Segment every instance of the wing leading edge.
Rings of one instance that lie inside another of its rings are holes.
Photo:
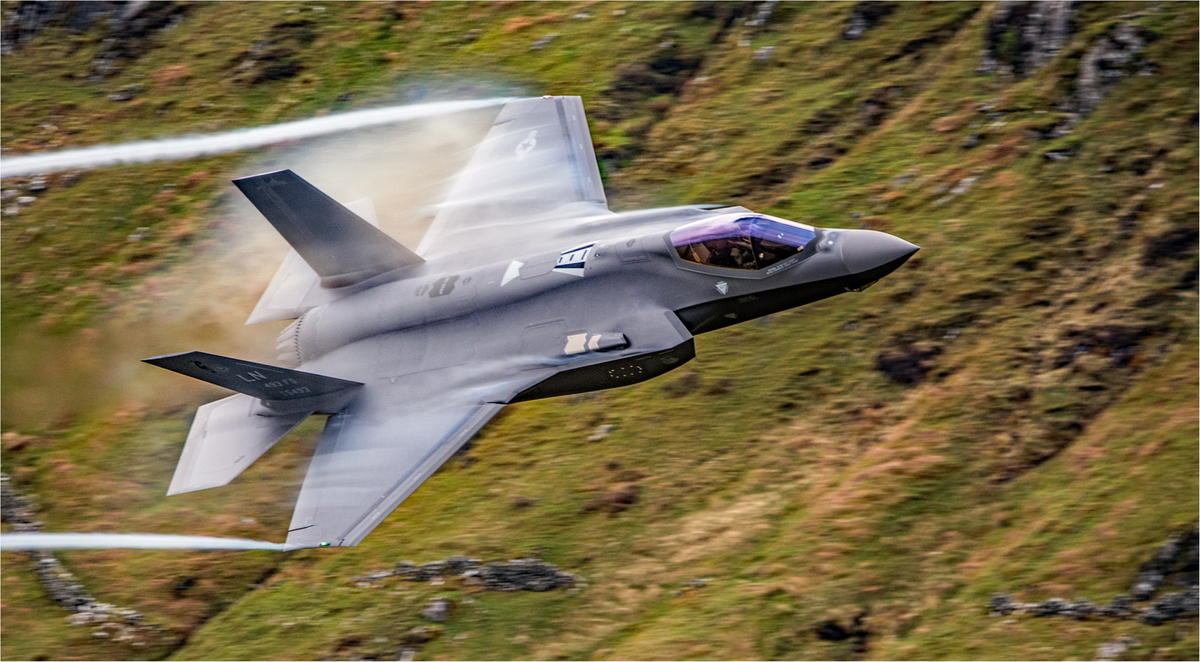
[[[416,252],[421,255],[448,253],[491,242],[512,230],[505,228],[535,216],[549,214],[561,217],[592,215],[609,211],[580,96],[519,99],[506,104],[465,169],[457,177],[447,197]]]

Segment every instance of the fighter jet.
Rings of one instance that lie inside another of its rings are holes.
[[[311,414],[329,415],[302,486],[286,540],[286,549],[356,545],[507,404],[636,384],[680,367],[696,355],[693,336],[847,292],[859,291],[901,266],[919,247],[889,234],[869,230],[820,228],[736,207],[686,206],[616,213],[609,210],[580,97],[550,96],[509,101],[454,183],[421,243],[411,251],[377,228],[369,200],[342,205],[287,169],[233,181],[293,248],[246,323],[294,319],[278,338],[281,368],[194,351],[144,361],[238,392],[198,409],[169,489],[171,495],[225,485]]]

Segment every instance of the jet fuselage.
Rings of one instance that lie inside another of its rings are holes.
[[[647,211],[582,220],[564,231],[561,226],[520,258],[486,263],[486,251],[431,258],[403,274],[403,279],[379,284],[309,311],[281,335],[280,348],[292,353],[292,361],[308,369],[353,380],[396,379],[422,372],[432,358],[455,352],[466,363],[475,355],[525,358],[531,369],[553,363],[576,376],[557,378],[561,385],[542,384],[514,397],[516,401],[636,383],[672,369],[693,357],[690,335],[706,332],[866,286],[899,266],[918,249],[910,243],[880,232],[813,228],[814,238],[797,254],[767,269],[745,270],[706,266],[683,260],[670,242],[669,232],[692,221],[732,214],[755,215],[747,210],[682,208],[646,218]],[[370,371],[340,369],[339,349],[383,337]],[[664,348],[670,325],[690,340]],[[672,310],[676,320],[659,320],[646,310]],[[387,335],[407,330],[402,341],[386,342]],[[413,342],[413,328],[424,326],[423,341]],[[580,381],[578,371],[598,374]]]

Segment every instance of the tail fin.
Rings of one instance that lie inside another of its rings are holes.
[[[385,272],[422,263],[424,260],[288,169],[234,180],[235,184],[320,276],[322,287],[341,287],[358,283]]]
[[[291,249],[286,256],[246,322],[247,325],[276,320],[295,319],[311,308],[328,303],[351,293],[352,288],[331,289],[320,287],[320,277],[295,249]],[[365,198],[345,204],[347,208],[377,228],[378,224],[371,199]]]
[[[261,400],[266,409],[262,414],[277,415],[305,412],[335,413],[345,407],[362,383],[194,351],[145,359],[148,363],[245,394]]]

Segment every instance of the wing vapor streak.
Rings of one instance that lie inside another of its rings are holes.
[[[0,535],[0,550],[11,551],[90,549],[168,549],[191,550],[255,550],[284,551],[284,544],[246,539],[160,534],[72,533],[13,533]]]
[[[197,135],[55,151],[8,157],[4,160],[0,174],[4,178],[29,175],[69,169],[84,169],[117,164],[186,159],[247,149],[287,141],[314,137],[344,131],[370,127],[504,104],[510,99],[497,98],[478,100],[450,101],[369,109],[208,135]]]

